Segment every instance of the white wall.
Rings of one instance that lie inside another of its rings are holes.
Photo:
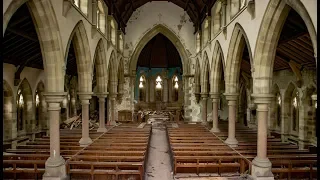
[[[125,39],[124,43],[125,47],[124,55],[127,57],[133,52],[137,45],[144,35],[146,33],[156,25],[161,24],[167,27],[174,33],[175,33],[185,47],[190,53],[195,54],[195,49],[194,28],[189,16],[183,9],[176,5],[170,2],[157,2],[149,2],[137,9],[132,15],[127,23]]]

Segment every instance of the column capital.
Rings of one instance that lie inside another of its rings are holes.
[[[111,100],[115,100],[116,96],[117,98],[117,93],[110,93],[109,96],[111,99]]]
[[[272,94],[254,94],[250,95],[253,97],[253,102],[257,104],[269,104],[271,103],[273,98],[274,98],[274,95]]]
[[[239,94],[237,93],[224,93],[225,96],[228,101],[237,101],[238,99]]]
[[[79,99],[82,100],[90,100],[92,98],[93,92],[78,92],[77,94],[79,95]]]
[[[210,93],[211,100],[212,99],[220,99],[220,94],[218,93]]]
[[[67,94],[67,92],[44,92],[43,95],[45,97],[45,101],[49,103],[61,103],[64,99]]]
[[[103,92],[105,93],[95,93],[95,95],[99,98],[106,98],[107,97],[109,93],[107,92]]]
[[[201,97],[201,98],[206,99],[204,98],[208,98],[208,93],[200,93]]]

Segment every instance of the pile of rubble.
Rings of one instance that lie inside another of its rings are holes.
[[[77,116],[75,116],[68,119],[64,121],[62,125],[61,124],[61,128],[66,129],[70,129],[70,130],[75,128],[76,129],[81,129],[82,127],[82,122],[81,113]],[[100,127],[99,126],[99,116],[98,111],[92,111],[94,112],[90,112],[89,117],[89,130]]]

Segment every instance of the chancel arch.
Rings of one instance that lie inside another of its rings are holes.
[[[158,33],[150,40],[140,52],[141,52],[138,58],[137,66],[135,71],[136,73],[134,87],[134,99],[138,102],[136,105],[137,110],[145,108],[148,109],[159,110],[168,108],[169,109],[180,109],[182,101],[173,101],[172,96],[177,90],[180,95],[182,92],[182,88],[179,89],[179,81],[178,84],[178,89],[176,90],[174,89],[174,85],[172,85],[172,77],[175,75],[178,79],[182,79],[183,70],[182,59],[176,47],[172,41],[164,34]],[[146,97],[145,101],[141,101],[142,99],[138,96],[143,95],[139,92],[145,92]],[[141,83],[140,79],[142,77],[146,79],[141,82],[144,87],[139,87]]]

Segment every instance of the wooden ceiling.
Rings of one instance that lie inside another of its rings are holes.
[[[301,66],[300,71],[304,68],[311,70],[316,70],[316,64],[314,56],[314,52],[311,40],[306,26],[304,22],[297,12],[291,9],[288,15],[280,36],[276,52],[276,55],[274,63],[274,71],[278,71],[282,70],[291,69],[288,62],[292,61]],[[249,55],[246,46],[243,53],[243,60],[241,63],[241,69],[247,73],[251,74],[250,67]]]
[[[137,66],[141,67],[158,68],[159,68],[182,67],[181,60],[180,56],[177,50],[170,40],[162,34],[160,33],[154,37],[148,42],[140,53],[138,61]]]
[[[138,8],[149,2],[154,1],[166,1],[175,4],[180,7],[186,11],[193,22],[195,27],[195,33],[201,26],[201,24],[207,15],[210,16],[211,14],[211,9],[217,0],[104,0],[107,5],[109,8],[109,14],[114,16],[114,17],[118,23],[120,29],[125,33],[125,28],[128,21],[134,11]]]

